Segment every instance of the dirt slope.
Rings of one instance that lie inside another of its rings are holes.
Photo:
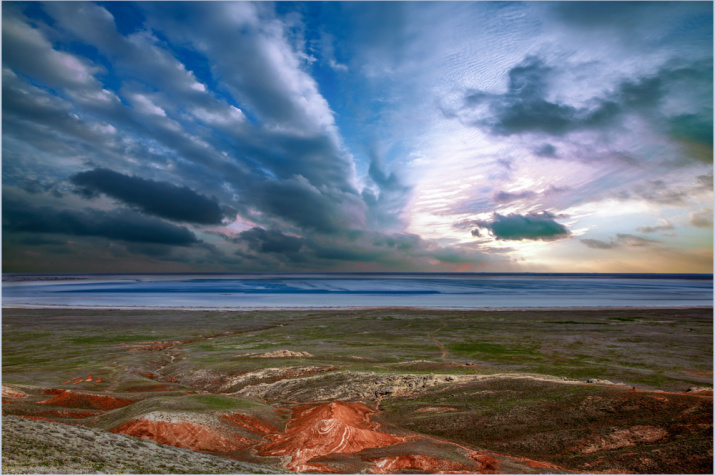
[[[3,436],[2,443],[3,473],[283,473],[280,469],[265,465],[255,465],[159,444],[153,442],[100,430],[19,418],[5,415],[2,420]]]
[[[365,449],[396,444],[405,440],[405,438],[393,436],[377,430],[379,426],[370,420],[369,415],[375,412],[362,403],[334,401],[326,404],[299,406],[294,408],[290,423],[284,433],[268,437],[272,441],[258,448],[258,454],[266,456],[290,455],[291,461],[285,466],[291,470],[304,471],[306,462],[313,458],[328,454],[360,452]]]
[[[129,421],[111,430],[114,433],[120,433],[143,439],[152,440],[161,444],[184,448],[197,451],[230,452],[242,449],[252,444],[250,440],[235,434],[224,432],[212,425],[195,421],[180,415],[151,413],[141,418]]]

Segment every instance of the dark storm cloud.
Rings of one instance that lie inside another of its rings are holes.
[[[611,249],[623,247],[628,247],[635,248],[652,246],[658,243],[660,241],[653,240],[630,234],[626,234],[618,233],[615,238],[611,238],[608,242],[595,239],[580,239],[581,242],[588,247],[594,249]]]
[[[530,132],[537,132],[559,136],[578,129],[598,127],[606,123],[619,112],[618,105],[608,101],[603,101],[590,108],[579,108],[549,101],[545,98],[549,90],[552,68],[548,66],[538,57],[530,56],[509,71],[508,91],[501,95],[489,94],[479,91],[473,91],[465,96],[465,106],[469,108],[487,105],[490,112],[490,118],[478,120],[474,125],[486,125],[494,135],[509,135]]]
[[[384,258],[385,251],[382,249],[366,249],[341,245],[336,245],[331,247],[323,246],[315,246],[314,251],[314,256],[321,259],[353,262],[375,262]]]
[[[50,236],[42,234],[12,234],[6,233],[2,236],[3,242],[11,242],[14,244],[20,244],[28,246],[61,246],[67,243],[66,241]]]
[[[106,169],[99,168],[74,175],[69,179],[86,195],[92,196],[101,193],[116,199],[145,213],[165,218],[170,220],[203,224],[220,224],[224,216],[218,203],[215,199],[210,199],[186,187],[179,187],[167,182],[154,181],[134,176],[129,176]]]
[[[357,230],[345,231],[336,235],[329,235],[318,233],[306,234],[299,238],[276,230],[266,230],[259,228],[253,228],[234,237],[221,236],[225,240],[242,246],[233,253],[243,260],[244,264],[257,271],[262,270],[288,269],[298,263],[305,269],[317,271],[326,269],[339,270],[354,270],[356,264],[368,269],[390,271],[419,271],[438,262],[445,264],[479,263],[488,260],[489,256],[470,249],[455,247],[442,247],[438,243],[421,239],[418,235],[402,233],[388,234],[376,231],[361,231]]]
[[[89,209],[81,211],[60,210],[45,206],[37,207],[13,198],[4,198],[3,203],[3,232],[12,232],[64,234],[79,236],[94,236],[131,242],[149,243],[178,246],[189,246],[200,242],[187,228],[174,225],[155,219],[146,217],[124,210],[109,212]]]
[[[300,251],[304,241],[301,238],[287,235],[275,230],[265,230],[259,227],[255,227],[251,229],[240,233],[237,240],[238,242],[242,241],[246,242],[251,249],[257,252],[268,253],[292,253]]]
[[[254,135],[250,137],[241,137],[241,144],[235,146],[239,156],[244,155],[253,158],[246,160],[246,164],[253,167],[252,173],[259,175],[266,175],[265,170],[269,171],[268,175],[285,180],[297,175],[303,176],[311,183],[319,187],[325,185],[337,187],[343,191],[355,191],[349,179],[351,173],[349,164],[342,155],[334,141],[329,135],[303,136],[298,136],[270,131],[254,131]]]
[[[506,216],[495,213],[491,221],[472,221],[473,225],[481,228],[488,229],[494,237],[500,240],[533,240],[552,241],[568,237],[570,234],[566,227],[555,221],[555,216],[547,212],[541,213],[530,213],[526,215],[512,214]],[[473,230],[471,235],[475,235]]]
[[[305,229],[325,233],[334,233],[343,228],[349,228],[358,225],[362,215],[361,202],[357,193],[341,192],[333,188],[323,187],[319,188],[310,183],[305,177],[299,175],[283,181],[267,180],[250,185],[247,203],[264,213]],[[350,212],[351,208],[355,210],[355,216],[351,216]]]
[[[602,131],[618,125],[627,116],[635,114],[647,121],[657,130],[675,141],[712,148],[713,140],[712,101],[712,61],[694,64],[671,61],[650,75],[623,80],[578,107],[548,99],[555,76],[561,70],[548,65],[541,58],[529,56],[509,71],[507,93],[495,94],[475,90],[465,93],[463,109],[449,112],[469,125],[487,128],[492,135],[503,136],[531,133],[560,137],[576,131]],[[535,150],[537,156],[556,157],[556,148],[549,143]],[[688,109],[688,113],[671,113],[665,106],[666,101],[670,101]],[[700,153],[690,157],[700,161],[712,161],[712,156]],[[474,113],[481,110],[482,114],[475,117]]]

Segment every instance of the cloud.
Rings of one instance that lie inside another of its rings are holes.
[[[384,256],[385,252],[381,249],[367,249],[359,247],[353,247],[345,245],[336,245],[332,246],[316,246],[313,251],[315,256],[320,259],[341,261],[366,263],[371,262],[380,262]]]
[[[501,204],[523,199],[532,199],[538,196],[538,193],[528,190],[518,192],[513,192],[499,191],[494,194],[492,199],[495,203],[499,203]]]
[[[187,228],[174,225],[152,218],[148,218],[125,210],[113,211],[103,211],[88,209],[83,211],[61,210],[45,206],[38,207],[13,199],[4,198],[3,203],[3,231],[8,232],[16,232],[66,234],[80,236],[94,236],[131,242],[161,244],[175,246],[189,246],[200,242]]]
[[[713,143],[713,130],[712,115],[700,114],[681,114],[668,119],[668,123],[671,135],[675,138],[684,142],[689,143],[700,144],[712,147]]]
[[[701,228],[712,228],[713,224],[713,209],[705,209],[698,212],[692,213],[690,215],[690,225]]]
[[[364,223],[364,205],[357,194],[352,192],[342,192],[341,190],[326,186],[317,187],[304,177],[300,175],[296,175],[286,180],[264,180],[249,186],[247,200],[247,204],[268,215],[305,229],[326,233],[335,233],[341,229],[359,227]]]
[[[600,92],[573,104],[553,98],[558,76],[578,69],[578,65],[561,64],[557,67],[548,65],[543,58],[528,55],[523,61],[509,70],[507,91],[503,93],[492,93],[479,90],[469,90],[464,93],[462,105],[454,110],[446,109],[445,114],[449,117],[457,117],[465,124],[485,129],[495,136],[535,134],[561,138],[573,133],[586,131],[602,133],[622,126],[629,117],[637,117],[648,124],[655,131],[669,137],[673,142],[705,147],[711,150],[713,142],[712,101],[712,62],[688,64],[684,61],[670,61],[655,71],[641,76],[622,79],[610,86],[601,86]],[[546,144],[535,150],[537,156],[556,157],[556,147],[552,144]],[[712,157],[698,150],[687,153],[687,159],[698,161],[712,161]]]
[[[674,230],[674,226],[665,219],[664,222],[655,226],[647,226],[639,227],[635,230],[642,233],[652,233],[662,231]]]
[[[255,227],[243,232],[238,235],[237,240],[246,242],[251,249],[257,252],[266,253],[294,253],[300,251],[303,245],[304,240],[298,237],[289,236],[275,230],[265,230],[259,227]]]
[[[39,30],[31,26],[23,20],[17,6],[8,5],[8,9],[3,9],[2,45],[3,63],[13,69],[37,78],[50,86],[63,88],[73,91],[79,91],[83,89],[101,90],[100,84],[94,79],[93,74],[101,70],[99,68],[76,56],[65,52],[54,50],[51,44]]]
[[[487,116],[473,120],[473,125],[485,126],[495,135],[509,135],[534,132],[560,136],[579,129],[601,127],[619,113],[618,105],[609,101],[597,101],[592,108],[577,108],[570,105],[553,102],[546,99],[549,89],[549,77],[553,70],[538,57],[529,56],[521,63],[510,70],[508,74],[509,79],[507,92],[503,94],[491,94],[480,91],[472,91],[466,94],[464,101],[466,110],[486,106],[489,112]]]
[[[405,185],[396,173],[385,173],[380,155],[373,149],[371,160],[368,171],[368,175],[373,183],[378,187],[375,191],[367,188],[362,191],[362,198],[368,207],[367,223],[372,229],[393,230],[402,228],[401,215],[411,190],[409,186]]]
[[[538,156],[543,157],[557,157],[557,150],[555,146],[551,144],[544,144],[533,152]]]
[[[649,180],[644,183],[639,184],[634,187],[632,191],[624,191],[619,193],[618,197],[622,199],[627,199],[638,198],[661,205],[681,206],[687,203],[688,193],[682,190],[672,190],[664,180],[657,180]]]
[[[690,30],[696,31],[701,24],[705,27],[711,27],[712,19],[712,5],[706,2],[691,4],[680,2],[643,2],[600,1],[575,3],[563,2],[548,3],[546,7],[560,23],[573,28],[579,32],[588,31],[606,32],[609,36],[618,35],[622,40],[637,44],[646,39],[661,39],[653,32],[672,33],[666,30],[675,29],[684,20],[689,20],[691,24]],[[682,36],[688,37],[681,31],[677,31]],[[638,21],[634,22],[635,17]]]
[[[712,191],[713,189],[713,177],[712,172],[707,175],[703,175],[696,177],[696,182],[698,189],[702,189]]]
[[[179,187],[167,182],[160,182],[122,174],[108,169],[99,168],[73,175],[69,180],[74,184],[86,195],[95,195],[101,193],[116,199],[144,213],[162,217],[170,220],[200,224],[220,224],[225,217],[217,201],[195,192],[187,187]]]
[[[650,246],[659,241],[628,234],[617,233],[616,238],[617,242],[623,245],[630,247],[643,247]]]
[[[580,239],[580,242],[590,248],[597,249],[611,249],[618,246],[614,241],[606,242],[601,240],[593,239]]]
[[[555,216],[547,212],[541,213],[530,213],[526,215],[512,214],[504,216],[495,212],[491,221],[474,221],[475,225],[481,228],[488,229],[495,238],[501,240],[531,240],[554,241],[568,237],[570,234],[566,227],[558,223],[554,220]]]
[[[623,247],[648,247],[656,244],[660,241],[645,238],[629,234],[618,233],[615,239],[611,238],[609,242],[595,239],[580,239],[581,243],[590,248],[597,249],[611,249]]]
[[[478,248],[482,239],[460,245],[466,232],[491,239],[553,240],[570,235],[557,221],[557,210],[614,195],[607,190],[628,190],[627,197],[659,203],[696,204],[713,178],[699,162],[697,173],[664,176],[659,168],[639,165],[666,159],[681,166],[691,155],[707,161],[712,148],[712,100],[711,42],[678,55],[645,52],[624,57],[621,50],[557,42],[566,29],[547,18],[553,8],[518,4],[314,4],[226,2],[105,3],[59,2],[32,5],[10,2],[3,10],[3,191],[34,204],[10,215],[18,224],[5,221],[10,240],[71,234],[82,247],[55,245],[73,255],[100,256],[109,246],[123,262],[154,262],[147,255],[212,270],[375,269],[472,269],[456,265],[485,262],[498,251]],[[456,232],[441,234],[456,212],[481,213],[486,210],[503,212]],[[448,96],[452,114],[475,131],[433,114]],[[571,186],[570,193],[551,198],[543,183]],[[449,31],[470,31],[462,40],[423,25],[450,25]],[[648,43],[657,53],[672,40],[655,29],[659,44]],[[695,188],[683,185],[686,176],[703,175]],[[36,238],[24,250],[44,251]],[[152,230],[160,242],[154,243],[139,229]],[[439,240],[403,234],[408,229]],[[364,148],[365,142],[384,152],[383,156]],[[513,246],[508,255],[517,258],[522,246]],[[100,198],[84,202],[75,192]],[[215,247],[198,240],[207,233]],[[687,53],[700,48],[702,61]],[[660,8],[648,4],[649,19]],[[610,160],[617,152],[631,161]],[[64,217],[69,224],[59,223],[51,213]],[[526,212],[546,208],[555,214]],[[567,211],[575,222],[584,215]],[[443,188],[431,189],[430,179]],[[485,24],[478,32],[469,26]],[[683,213],[703,208],[673,210]]]
[[[503,204],[521,200],[533,200],[539,197],[545,197],[571,190],[565,187],[557,187],[550,185],[547,189],[541,192],[536,192],[528,190],[517,192],[498,191],[493,195],[492,200],[494,203]]]
[[[2,81],[3,100],[2,104],[4,139],[21,139],[24,146],[37,148],[51,152],[54,157],[77,145],[84,149],[95,147],[103,153],[111,156],[114,145],[114,135],[116,130],[110,123],[81,118],[73,109],[72,103],[53,94],[45,89],[31,85],[11,70],[4,66]]]
[[[197,81],[197,77],[160,45],[161,43],[149,30],[141,29],[125,36],[118,32],[114,16],[102,6],[90,3],[68,3],[56,2],[42,5],[55,22],[55,25],[79,40],[91,45],[112,60],[112,68],[121,73],[128,73],[149,83],[162,83],[163,89],[182,96],[183,102],[210,104],[210,98],[205,95],[206,87]]]
[[[42,30],[62,39],[60,46],[75,38],[97,49],[111,61],[113,80],[123,80],[119,93],[124,101],[92,106],[89,115],[106,120],[114,135],[95,133],[80,107],[37,88],[28,94],[21,90],[34,88],[16,78],[13,94],[4,94],[4,119],[9,111],[17,112],[17,120],[6,128],[23,135],[24,148],[42,144],[48,153],[84,158],[94,171],[71,175],[89,192],[104,193],[140,211],[173,220],[201,224],[220,224],[227,211],[211,194],[267,228],[293,226],[330,233],[342,228],[364,226],[367,206],[354,186],[354,170],[350,155],[343,150],[330,110],[312,78],[305,73],[284,35],[286,26],[265,6],[252,4],[202,5],[163,5],[159,14],[147,5],[146,25],[125,37],[117,31],[112,14],[95,4],[60,4],[46,5],[47,12],[56,22]],[[173,56],[174,51],[190,51],[193,57],[203,57],[211,76],[220,71],[223,82],[219,92],[200,87],[195,74]],[[235,51],[226,49],[227,35],[242,49],[252,65],[234,65]],[[174,13],[183,18],[186,11],[196,13],[196,32],[187,32],[182,19],[174,22]],[[137,176],[162,176],[162,170],[170,170],[171,182],[190,183],[187,187],[172,185],[168,180],[152,182]],[[109,171],[110,164],[140,171],[132,177]],[[241,109],[218,99],[218,94],[230,101],[236,98]],[[248,111],[250,122],[242,110],[244,105],[252,106]],[[51,43],[45,41],[42,46],[53,52]],[[149,31],[149,23],[160,28]],[[31,108],[25,98],[32,98]]]
[[[320,95],[316,82],[302,68],[300,57],[286,39],[287,35],[283,24],[273,16],[270,6],[252,3],[230,2],[231,3],[187,4],[174,3],[171,7],[146,4],[142,5],[148,13],[148,21],[150,26],[161,31],[174,43],[188,45],[209,59],[213,74],[221,77],[224,86],[238,102],[250,109],[261,122],[269,123],[286,131],[315,134],[327,132],[334,127],[333,116],[327,101]],[[187,16],[192,18],[192,29],[186,29],[184,20]]]

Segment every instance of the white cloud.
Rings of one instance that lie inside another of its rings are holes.
[[[33,28],[20,17],[15,15],[11,11],[3,14],[2,40],[3,44],[3,63],[13,69],[37,78],[43,82],[53,87],[61,87],[70,92],[91,89],[101,90],[101,84],[92,76],[102,69],[66,52],[54,50],[51,44],[39,30]]]
[[[159,107],[147,96],[142,94],[135,93],[133,94],[127,94],[128,97],[135,109],[139,111],[144,114],[153,115],[162,117],[166,117],[166,113],[163,109]]]

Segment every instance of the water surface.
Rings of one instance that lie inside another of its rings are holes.
[[[42,275],[3,274],[3,306],[135,307],[144,308],[277,308],[346,307],[505,308],[635,307],[674,307],[713,306],[713,275],[686,274],[123,274]]]

